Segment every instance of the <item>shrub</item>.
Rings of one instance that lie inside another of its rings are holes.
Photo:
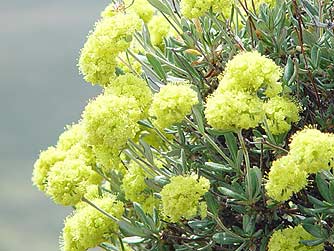
[[[66,220],[61,239],[61,248],[65,251],[82,251],[98,246],[105,250],[266,250],[275,251],[298,250],[333,250],[334,236],[334,84],[334,30],[332,1],[298,0],[261,1],[257,0],[138,0],[130,1],[114,0],[103,12],[80,53],[79,68],[86,81],[103,86],[103,93],[89,102],[82,114],[82,119],[64,130],[57,144],[42,152],[35,164],[32,178],[34,185],[57,203],[75,208],[73,212]]]

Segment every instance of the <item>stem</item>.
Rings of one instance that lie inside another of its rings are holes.
[[[119,221],[118,219],[105,211],[97,206],[93,203],[84,197],[83,196],[82,201],[85,202],[96,209],[103,214],[114,221],[114,222],[118,223]]]
[[[236,238],[241,240],[245,240],[246,239],[236,234],[227,228],[219,218],[219,217],[216,216],[210,212],[208,212],[208,216],[214,219],[218,225],[223,231]]]
[[[190,119],[186,117],[185,120],[195,129],[205,138],[208,142],[221,156],[231,167],[233,167],[235,166],[233,162],[220,148],[213,140],[209,135],[204,132],[199,131],[195,123],[193,123]]]
[[[252,197],[251,181],[250,174],[250,167],[251,169],[250,163],[248,151],[243,137],[242,134],[242,130],[239,130],[237,134],[241,147],[244,157],[246,168],[246,174],[247,186],[247,190],[248,198],[251,199]]]

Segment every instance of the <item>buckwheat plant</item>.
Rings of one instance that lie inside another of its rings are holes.
[[[113,0],[102,12],[81,50],[78,62],[79,71],[88,83],[104,88],[101,94],[88,102],[79,121],[67,126],[55,145],[41,152],[34,166],[32,181],[35,186],[58,204],[73,207],[73,212],[65,220],[60,239],[60,249],[64,251],[83,251],[97,247],[106,251],[127,250],[202,250],[251,251],[334,250],[334,2],[329,0]]]

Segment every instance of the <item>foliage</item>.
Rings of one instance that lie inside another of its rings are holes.
[[[80,53],[79,68],[86,81],[103,86],[103,93],[88,103],[79,122],[67,127],[55,145],[42,152],[35,164],[32,178],[34,185],[57,203],[74,208],[73,214],[66,219],[61,239],[61,248],[65,251],[81,251],[97,246],[105,250],[234,250],[238,251],[333,250],[334,240],[334,66],[334,43],[333,2],[329,0],[279,0],[275,1],[241,0],[138,0],[130,1],[114,0],[103,12]]]

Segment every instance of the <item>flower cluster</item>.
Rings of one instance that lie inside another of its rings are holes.
[[[156,118],[155,123],[158,127],[162,128],[166,128],[176,123],[180,123],[186,115],[190,114],[192,106],[198,103],[197,93],[193,90],[189,84],[169,84],[162,87],[159,92],[154,95],[152,104],[150,108],[150,115]]]
[[[118,54],[125,51],[130,45],[134,31],[140,29],[141,22],[136,13],[126,13],[118,12],[113,15],[108,15],[105,13],[103,18],[96,24],[95,29],[89,36],[81,52],[79,60],[79,69],[83,74],[86,81],[95,84],[99,84],[105,86],[107,86],[111,80],[115,77],[116,61]]]
[[[259,123],[263,122],[266,115],[270,132],[275,135],[284,133],[290,130],[291,123],[299,121],[299,111],[298,106],[287,98],[278,96],[282,89],[282,84],[278,82],[281,75],[281,69],[271,60],[261,55],[255,51],[250,52],[243,52],[237,55],[227,63],[225,71],[217,90],[207,99],[205,115],[208,122],[213,128],[224,130],[237,131],[256,127]],[[264,94],[270,99],[265,102],[257,96],[259,92]]]
[[[200,203],[200,200],[205,193],[209,190],[210,184],[208,180],[202,177],[197,180],[195,176],[176,176],[171,178],[170,184],[165,185],[160,193],[162,202],[162,210],[163,214],[167,217],[169,221],[173,222],[177,222],[182,218],[190,219],[199,214],[201,214],[200,209],[203,208],[203,204]]]
[[[118,231],[118,224],[114,221],[92,207],[88,206],[77,209],[72,216],[69,216],[65,221],[62,237],[61,236],[62,242],[63,250],[68,251],[83,251],[95,247],[102,242],[107,240]],[[96,206],[117,219],[120,219],[124,211],[123,203],[111,197],[106,197],[104,198],[99,198],[92,201]]]
[[[324,250],[323,248],[323,244],[318,245],[314,246],[306,246],[304,245],[299,241],[304,240],[313,240],[314,238],[312,235],[305,231],[303,227],[299,225],[293,228],[288,228],[281,230],[275,231],[271,237],[268,246],[268,250],[271,251],[319,251]]]
[[[308,184],[307,179],[308,174],[315,173],[322,170],[328,170],[334,167],[334,135],[323,133],[316,129],[306,128],[303,130],[298,132],[292,136],[291,144],[289,144],[290,148],[289,154],[273,162],[272,166],[268,175],[268,181],[266,185],[267,194],[274,199],[278,201],[284,201],[289,199],[294,193],[298,192]]]
[[[83,125],[80,123],[68,127],[66,131],[59,137],[57,147],[50,147],[45,151],[41,152],[39,159],[35,162],[32,180],[35,185],[53,199],[57,204],[61,204],[66,206],[71,205],[76,205],[81,199],[86,192],[86,188],[90,185],[100,183],[102,179],[93,169],[95,165],[95,159],[91,150],[91,149],[83,140],[81,132]]]
[[[229,14],[232,5],[232,1],[230,0],[220,0],[216,1],[212,0],[207,1],[205,0],[182,0],[181,3],[181,11],[184,16],[188,18],[196,18],[202,16],[212,8],[214,12],[218,12],[226,14]]]
[[[151,189],[146,185],[145,179],[153,175],[148,175],[141,167],[134,163],[131,163],[126,173],[123,178],[122,183],[122,188],[125,194],[125,198],[130,201],[140,203],[142,206],[144,211],[150,213],[152,212],[154,206],[158,206],[158,200],[154,197]]]

